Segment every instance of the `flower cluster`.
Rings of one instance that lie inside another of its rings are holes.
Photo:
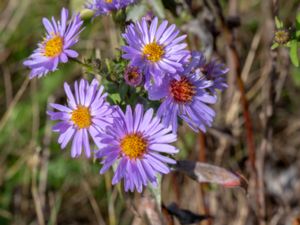
[[[145,80],[145,88],[148,92],[149,100],[163,100],[156,114],[162,119],[165,126],[171,126],[174,133],[177,133],[178,121],[177,117],[183,119],[196,133],[200,130],[205,132],[207,126],[210,127],[216,114],[207,104],[213,104],[217,102],[216,89],[223,90],[227,87],[225,75],[228,71],[226,67],[215,60],[208,62],[202,52],[194,52],[190,53],[186,48],[187,44],[182,42],[187,35],[177,37],[179,33],[174,24],[167,28],[168,21],[163,21],[157,29],[159,19],[155,18],[149,28],[144,18],[141,22],[127,26],[128,27],[123,35],[128,45],[123,46],[124,53],[123,58],[130,59],[130,65],[139,67],[143,71]]]
[[[177,140],[178,118],[186,122],[189,127],[196,132],[205,130],[212,125],[216,112],[210,107],[217,102],[217,90],[223,91],[227,87],[225,74],[229,71],[226,67],[215,60],[208,61],[201,52],[190,52],[185,41],[187,35],[181,35],[175,24],[168,25],[168,21],[164,20],[160,23],[157,17],[150,21],[144,18],[127,26],[123,35],[126,44],[120,48],[123,50],[122,61],[125,65],[122,76],[124,82],[119,85],[144,88],[148,95],[148,100],[160,101],[160,105],[157,109],[149,108],[144,109],[143,105],[139,103],[134,106],[127,104],[126,107],[110,102],[105,98],[109,95],[104,91],[105,87],[95,79],[90,82],[84,79],[74,82],[73,88],[65,82],[64,89],[68,100],[66,105],[52,103],[47,113],[51,120],[60,121],[53,127],[53,131],[59,133],[58,142],[63,150],[71,141],[71,156],[75,158],[81,156],[83,150],[86,157],[94,157],[100,159],[103,166],[99,173],[104,174],[111,166],[115,165],[116,170],[111,184],[118,184],[123,178],[125,191],[142,191],[149,183],[156,187],[158,174],[167,174],[170,170],[167,164],[173,164],[177,162],[170,156],[180,151],[171,144]],[[61,21],[42,19],[47,32],[44,41],[40,43],[38,48],[23,64],[31,69],[30,78],[39,77],[56,70],[59,62],[67,63],[69,57],[76,58],[79,54],[70,48],[78,41],[78,34],[83,30],[82,26],[83,22],[78,14],[74,15],[68,22],[68,10],[62,8],[61,15]],[[96,16],[106,14],[124,8],[130,4],[137,2],[134,0],[95,0],[87,6],[94,11]],[[97,147],[96,151],[92,151],[91,143]]]
[[[92,2],[87,4],[87,8],[92,10],[95,12],[95,16],[104,15],[108,14],[111,12],[119,10],[124,8],[131,4],[135,3],[138,1],[136,0],[93,0]]]

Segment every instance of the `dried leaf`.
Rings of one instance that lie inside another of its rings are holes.
[[[176,170],[180,171],[185,173],[193,179],[201,183],[214,183],[219,184],[225,187],[241,187],[245,189],[247,192],[247,181],[241,176],[237,174],[231,172],[223,168],[205,163],[191,161],[185,160],[181,160],[183,161],[177,161]]]
[[[300,225],[300,216],[296,217],[293,219],[293,221],[292,225]]]
[[[157,225],[162,225],[166,224],[162,214],[161,213],[160,209],[158,208],[156,200],[153,197],[149,192],[150,191],[146,191],[141,198],[137,200],[138,201],[134,204],[134,208],[137,210],[137,214],[132,224],[138,224]],[[137,222],[140,221],[140,223]]]
[[[179,220],[180,224],[185,225],[197,223],[202,221],[203,220],[209,219],[212,218],[211,216],[207,215],[202,215],[196,214],[190,211],[185,209],[181,209],[174,203],[173,203],[168,206],[164,208],[168,211],[168,213],[174,216]]]

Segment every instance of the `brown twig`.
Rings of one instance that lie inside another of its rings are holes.
[[[199,161],[204,162],[206,161],[206,145],[205,134],[201,132],[200,132],[198,136],[199,148]]]
[[[27,77],[21,86],[21,87],[10,104],[9,107],[2,118],[1,117],[0,124],[0,131],[2,130],[9,118],[13,109],[17,103],[20,99],[27,87],[27,84],[28,86],[30,80]]]
[[[97,222],[97,224],[101,225],[105,225],[106,224],[101,213],[101,211],[97,202],[97,201],[93,195],[91,188],[89,184],[86,180],[83,180],[82,184],[85,190],[90,203],[95,215]]]
[[[42,206],[45,207],[46,203],[46,195],[48,171],[49,158],[50,154],[49,146],[51,142],[52,131],[51,128],[51,124],[50,120],[47,120],[45,127],[45,131],[43,139],[43,144],[40,161],[41,166],[40,170],[39,179],[39,192],[41,200]],[[50,102],[54,102],[50,99],[52,99],[51,95],[48,99],[48,103]]]
[[[198,136],[199,148],[199,153],[198,158],[200,162],[205,162],[206,160],[206,145],[205,134],[201,132],[200,132]],[[199,184],[200,191],[201,197],[201,201],[202,199],[200,206],[201,211],[199,212],[205,215],[209,215],[209,209],[205,203],[205,184]],[[207,220],[202,223],[206,225],[211,225],[211,220]],[[201,223],[202,222],[198,223],[201,224]]]
[[[42,204],[40,196],[38,190],[37,178],[38,172],[39,157],[39,153],[40,149],[37,147],[35,152],[31,160],[30,159],[30,164],[32,168],[32,174],[31,172],[32,177],[31,180],[31,191],[35,208],[36,213],[38,222],[39,225],[45,225],[45,216],[44,216]]]
[[[227,44],[228,54],[229,57],[232,61],[232,72],[235,76],[237,86],[240,93],[240,101],[243,111],[243,117],[245,122],[247,147],[249,160],[251,171],[251,176],[254,180],[255,192],[255,197],[258,209],[263,207],[259,192],[259,183],[256,165],[256,154],[254,140],[253,130],[253,126],[251,117],[249,109],[249,103],[247,98],[245,86],[242,77],[242,73],[241,62],[240,58],[239,53],[236,47],[234,31],[232,27],[228,24],[226,19],[223,13],[221,5],[219,0],[212,0],[212,5],[213,3],[217,15],[221,23],[222,30],[225,37],[225,40]]]
[[[253,127],[251,117],[249,110],[249,104],[248,100],[246,96],[246,92],[244,83],[242,79],[242,72],[241,68],[240,57],[235,44],[235,37],[232,28],[228,24],[223,13],[221,5],[219,0],[212,0],[212,4],[213,4],[221,24],[228,48],[229,56],[233,61],[233,73],[235,74],[237,86],[241,95],[240,99],[243,110],[243,116],[245,121],[246,133],[247,145],[249,160],[251,167],[254,172],[256,171],[255,164],[255,148],[253,136]]]
[[[270,70],[267,77],[266,86],[263,90],[265,93],[266,99],[266,103],[264,106],[264,110],[263,139],[260,147],[259,156],[259,160],[257,161],[258,179],[258,193],[259,209],[258,207],[259,219],[260,225],[264,225],[267,224],[266,211],[265,195],[264,172],[264,166],[265,156],[268,150],[272,148],[273,127],[272,123],[274,116],[274,112],[276,96],[276,82],[278,79],[278,75],[276,67],[277,55],[278,55],[276,51],[270,51],[269,63],[272,66],[269,66]],[[262,8],[267,10],[271,8],[271,13],[266,11],[266,15],[270,15],[266,21],[271,20],[271,23],[265,23],[266,29],[270,30],[274,29],[275,24],[274,17],[278,15],[278,4],[277,0],[271,0],[262,4]],[[270,47],[272,43],[272,38],[271,36],[267,38],[267,47]],[[274,27],[268,27],[268,24]]]
[[[4,68],[3,74],[4,82],[5,92],[6,104],[7,108],[9,107],[9,103],[11,102],[13,95],[12,87],[11,76],[10,71],[6,68]]]

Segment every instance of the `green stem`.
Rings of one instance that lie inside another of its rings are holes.
[[[77,63],[82,66],[88,69],[91,69],[91,66],[90,65],[83,62],[78,59],[74,58],[71,58],[72,61]]]

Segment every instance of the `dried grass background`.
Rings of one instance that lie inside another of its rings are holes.
[[[169,20],[176,23],[182,31],[188,34],[189,47],[193,50],[200,49],[226,63],[230,69],[228,76],[229,89],[221,94],[216,108],[217,117],[212,128],[205,134],[196,134],[184,125],[180,130],[177,144],[181,151],[177,158],[202,161],[221,166],[241,174],[249,181],[248,193],[241,189],[228,189],[215,185],[199,184],[180,173],[174,172],[164,177],[162,184],[162,202],[167,207],[172,203],[198,214],[209,214],[214,218],[197,224],[208,225],[300,225],[300,78],[300,70],[291,65],[286,49],[270,50],[274,33],[274,16],[278,15],[287,25],[293,25],[296,14],[300,9],[299,0],[230,0],[226,1],[208,0],[178,0],[179,8],[173,8],[172,1],[165,0],[165,14]],[[153,202],[147,198],[147,194],[124,194],[121,186],[111,187],[112,171],[101,177],[98,172],[100,168],[99,162],[82,158],[75,160],[70,159],[68,149],[62,152],[56,142],[58,135],[50,133],[52,124],[46,117],[47,102],[64,102],[63,81],[71,82],[85,74],[78,65],[70,64],[60,66],[60,70],[44,78],[28,81],[27,76],[29,72],[22,65],[22,61],[29,55],[43,35],[42,17],[58,16],[62,6],[75,7],[81,1],[21,0],[0,0],[0,186],[0,224],[25,225],[29,224],[48,225],[61,224],[66,225],[89,224],[94,225],[159,224],[157,216],[152,210]],[[88,24],[76,48],[86,57],[112,57],[119,45],[120,33],[110,17],[96,18],[92,24]],[[166,224],[179,224],[178,220],[170,216],[164,211]],[[142,216],[144,212],[151,217],[146,219]]]

